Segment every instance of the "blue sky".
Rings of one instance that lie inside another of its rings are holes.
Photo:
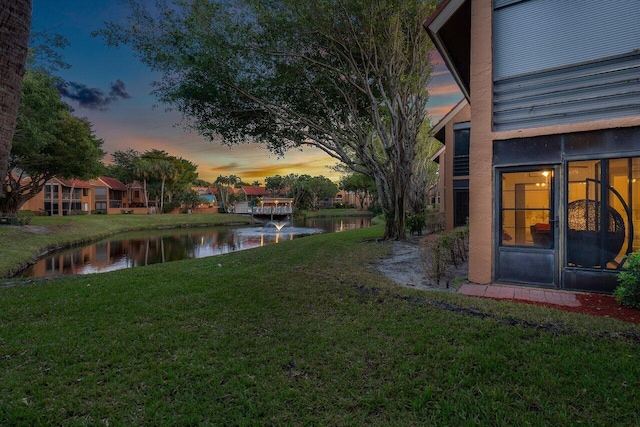
[[[71,45],[62,51],[65,60],[72,68],[56,72],[66,81],[78,83],[68,88],[71,96],[64,99],[75,109],[76,115],[88,118],[93,124],[96,135],[105,141],[103,147],[107,152],[106,161],[110,161],[112,152],[132,148],[142,152],[153,148],[167,151],[171,155],[182,157],[198,165],[199,177],[212,182],[217,176],[234,174],[249,182],[277,174],[284,175],[291,173],[321,175],[335,179],[339,176],[328,168],[336,162],[319,150],[307,149],[288,152],[283,158],[279,158],[258,145],[241,145],[230,148],[212,143],[194,133],[185,132],[179,124],[181,117],[178,112],[166,112],[166,105],[157,105],[157,100],[151,94],[151,82],[159,77],[135,58],[129,47],[108,48],[102,39],[91,37],[92,31],[102,28],[105,21],[119,21],[127,11],[119,0],[33,0],[32,29],[37,32],[46,31],[63,35]],[[436,56],[430,89],[429,115],[435,124],[462,96],[440,59]],[[82,105],[79,100],[89,100]],[[112,92],[114,85],[119,91]]]

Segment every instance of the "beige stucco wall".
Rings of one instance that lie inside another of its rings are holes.
[[[492,236],[497,223],[497,215],[493,210],[494,201],[492,155],[493,141],[498,140],[557,134],[625,127],[640,126],[640,116],[536,128],[532,128],[503,132],[492,132],[492,0],[473,0],[471,4],[471,54],[470,101],[472,121],[470,145],[470,239],[469,280],[478,283],[491,283],[493,275],[494,246]]]
[[[492,98],[491,18],[492,10],[491,0],[473,0],[471,4],[471,65],[470,90],[472,122],[470,136],[470,198],[469,280],[478,283],[490,283],[492,279],[493,252],[492,237],[492,225],[493,185],[492,162],[492,142],[493,138],[491,126]]]

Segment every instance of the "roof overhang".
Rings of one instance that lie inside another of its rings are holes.
[[[448,113],[444,115],[441,119],[431,130],[433,137],[445,145],[445,127],[448,122],[452,120],[454,116],[460,112],[464,107],[468,105],[467,99],[463,99],[457,103]]]
[[[425,21],[423,25],[446,64],[467,100],[470,100],[470,51],[471,29],[471,0],[443,0],[432,15]]]
[[[431,161],[439,164],[440,160],[440,156],[446,151],[446,146],[444,145],[435,153],[434,153],[430,159]]]

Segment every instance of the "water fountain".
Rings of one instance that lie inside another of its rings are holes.
[[[279,222],[269,222],[264,226],[267,227],[270,225],[273,225],[279,233],[288,223],[289,222],[283,221]]]
[[[265,235],[269,236],[278,235],[299,236],[322,233],[324,231],[318,228],[300,227],[293,226],[287,221],[273,221],[265,223],[262,227],[251,227],[238,229],[238,233],[242,235]]]

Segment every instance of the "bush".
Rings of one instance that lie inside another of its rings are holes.
[[[17,215],[18,223],[18,225],[22,226],[29,225],[31,222],[33,215],[31,211],[19,211]]]
[[[423,230],[426,226],[426,219],[425,215],[421,214],[416,214],[409,217],[407,221],[407,225],[409,229],[411,235],[417,234],[418,235],[422,235]]]
[[[373,214],[375,216],[379,215],[383,213],[381,206],[377,205],[371,205],[369,208],[369,209]]]
[[[177,201],[173,201],[171,202],[165,202],[164,206],[163,207],[163,213],[168,213],[175,209],[180,207],[181,206],[181,202]]]
[[[468,227],[460,227],[451,231],[438,234],[432,234],[422,240],[421,253],[421,259],[430,277],[438,284],[447,273],[451,266],[458,266],[468,259]]]
[[[445,212],[428,212],[425,217],[425,226],[427,234],[431,234],[438,233],[444,231],[445,227]]]
[[[640,251],[636,251],[626,256],[626,262],[624,266],[624,270],[619,273],[617,277],[619,284],[613,294],[617,301],[623,306],[633,308],[640,308]]]

